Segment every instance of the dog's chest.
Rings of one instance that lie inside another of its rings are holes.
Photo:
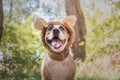
[[[49,67],[49,71],[53,76],[57,76],[59,73],[59,76],[65,77],[64,76],[66,76],[67,72],[68,72],[67,68],[68,70],[68,65],[63,63],[59,63],[61,64],[53,64],[52,68],[49,64],[50,69]],[[63,76],[63,73],[66,74]]]
[[[48,68],[49,66],[48,71],[51,75],[51,76],[55,76],[53,77],[58,80],[62,78],[64,79],[68,74],[70,68],[69,64],[70,65],[69,59],[67,58],[63,61],[60,62],[52,60],[50,58],[46,59],[48,60],[47,63]],[[59,74],[59,75],[58,76],[58,74]],[[64,74],[64,75],[63,76],[63,74]],[[54,79],[53,78],[53,80],[54,80]]]

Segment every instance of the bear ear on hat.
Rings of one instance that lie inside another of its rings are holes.
[[[73,27],[75,24],[77,19],[76,16],[72,15],[68,15],[70,16],[65,17],[62,22],[62,24],[66,24],[71,27]]]
[[[40,18],[36,19],[36,21],[34,23],[34,27],[39,30],[41,30],[45,27],[48,27],[48,23],[43,19],[41,18]]]

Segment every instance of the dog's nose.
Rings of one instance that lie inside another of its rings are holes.
[[[53,32],[55,34],[59,34],[61,32],[57,29],[54,29]]]

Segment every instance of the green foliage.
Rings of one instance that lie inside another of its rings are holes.
[[[43,48],[39,38],[39,33],[31,27],[31,23],[33,22],[33,18],[32,17],[28,17],[24,23],[20,22],[22,21],[18,19],[16,22],[12,22],[12,21],[8,23],[6,21],[4,24],[4,30],[2,39],[0,45],[0,50],[3,54],[3,60],[1,60],[0,65],[0,79],[19,80],[27,78],[29,78],[31,74],[32,75],[31,77],[37,75],[38,72],[39,76],[38,77],[40,77],[40,74],[39,75],[40,70],[40,65],[43,53],[45,53],[45,49]],[[35,78],[37,79],[29,79],[30,80],[38,80],[37,77]]]
[[[120,15],[118,14],[116,14],[107,19],[103,22],[101,24],[93,23],[87,27],[88,29],[88,35],[86,36],[87,42],[86,48],[89,58],[91,54],[91,52],[94,56],[97,55],[102,55],[109,54],[113,51],[119,49],[120,49],[120,43],[119,45],[120,41],[120,35],[119,37],[120,31]],[[98,20],[99,22],[99,19],[96,18],[95,20],[94,16],[91,20],[90,18],[90,21],[96,21]],[[93,58],[92,56],[91,58]]]
[[[77,73],[75,79],[76,80],[120,80],[120,61],[120,42],[120,14],[116,14],[112,15],[105,19],[103,17],[100,12],[96,11],[94,15],[92,17],[88,17],[86,23],[87,32],[87,36],[85,36],[86,40],[86,50],[87,56],[85,62],[80,62],[78,67],[77,65]],[[119,52],[116,52],[117,51]]]

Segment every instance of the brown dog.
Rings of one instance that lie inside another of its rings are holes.
[[[48,54],[45,57],[42,62],[41,72],[42,78],[42,80],[74,80],[75,72],[76,72],[76,68],[75,63],[72,57],[71,50],[70,48],[74,40],[74,31],[72,27],[74,26],[76,21],[76,17],[72,15],[71,16],[67,16],[66,18],[61,21],[52,22],[48,22],[48,23],[41,18],[37,19],[34,24],[35,28],[39,29],[37,30],[42,30],[41,34],[41,38],[44,46],[47,50]]]

